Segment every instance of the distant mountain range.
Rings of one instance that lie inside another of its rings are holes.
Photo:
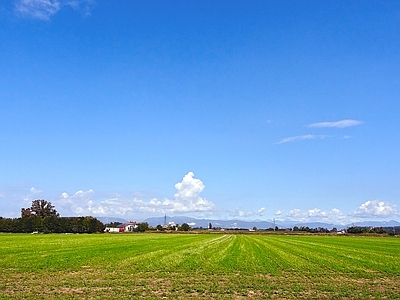
[[[186,223],[193,227],[198,227],[208,228],[210,222],[212,227],[229,228],[241,228],[250,229],[254,227],[261,228],[270,228],[274,226],[273,222],[255,220],[257,221],[246,221],[235,219],[228,220],[208,219],[199,219],[188,217],[183,216],[167,217],[166,223],[174,222],[175,224],[179,224]],[[159,224],[164,225],[164,218],[153,217],[155,218],[149,218],[144,221],[148,222],[150,226],[155,226]]]
[[[319,228],[326,228],[330,230],[333,228],[337,228],[339,230],[354,226],[365,227],[371,226],[372,227],[395,227],[400,226],[400,222],[394,220],[388,221],[369,221],[357,222],[345,225],[335,224],[332,223],[316,222],[276,221],[276,222],[258,220],[248,221],[236,219],[225,220],[213,219],[200,219],[183,216],[173,216],[175,217],[166,216],[166,224],[174,223],[175,224],[180,224],[187,223],[193,228],[208,228],[209,224],[213,227],[218,227],[227,229],[229,228],[233,229],[237,228],[246,229],[251,229],[255,227],[258,229],[263,229],[272,228],[277,225],[280,228],[292,228],[295,226],[300,227]],[[164,225],[164,217],[152,217],[144,220],[146,222],[151,226]],[[105,217],[98,217],[97,219],[104,223],[117,222],[123,223],[129,221],[121,218]]]
[[[124,223],[128,221],[128,220],[122,218],[110,217],[95,217],[104,224],[114,223],[115,222]]]
[[[371,221],[357,222],[347,225],[350,226],[358,226],[362,227],[366,226],[381,227],[385,227],[400,226],[400,224],[398,221],[392,220],[390,221]]]

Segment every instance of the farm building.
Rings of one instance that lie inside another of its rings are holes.
[[[129,221],[131,222],[127,222],[121,225],[124,226],[124,231],[127,232],[131,232],[135,230],[133,229],[136,229],[140,223],[136,222],[135,222]]]
[[[138,222],[129,221],[129,222],[124,223],[119,225],[116,227],[106,227],[104,231],[105,232],[115,233],[116,232],[132,232],[137,228],[140,223]]]

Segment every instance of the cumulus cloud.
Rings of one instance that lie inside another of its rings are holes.
[[[91,8],[94,3],[94,0],[17,0],[15,3],[15,11],[18,15],[35,19],[44,20],[48,20],[57,13],[64,7],[70,7],[78,11],[78,10],[83,11],[85,15],[90,15]]]
[[[148,201],[136,198],[130,199],[125,199],[118,196],[97,202],[93,200],[94,194],[94,190],[84,191],[79,191],[72,195],[64,192],[57,201],[57,207],[60,206],[67,214],[80,215],[109,216],[113,216],[128,217],[140,215],[172,213],[199,213],[210,212],[214,210],[215,206],[212,202],[200,196],[205,187],[201,180],[194,177],[193,172],[190,172],[183,177],[182,181],[175,184],[176,192],[173,199],[166,198],[162,200],[154,198]]]
[[[194,178],[193,172],[190,172],[184,176],[182,181],[175,185],[176,191],[175,195],[173,200],[165,200],[165,202],[173,207],[170,208],[174,211],[184,212],[189,211],[209,211],[214,209],[214,204],[211,202],[199,196],[205,187],[202,181],[199,179]]]
[[[92,203],[93,203],[92,198],[95,192],[91,189],[87,191],[80,190],[73,194],[74,195],[70,195],[66,192],[63,192],[58,200],[54,201],[54,206],[55,204],[57,210],[63,215],[89,215],[91,211]]]
[[[205,187],[205,186],[200,179],[194,178],[194,172],[190,172],[183,177],[182,181],[175,184],[176,192],[173,199],[164,198],[162,201],[155,198],[148,202],[138,199],[134,199],[133,203],[140,211],[145,212],[159,213],[162,212],[178,213],[209,212],[214,210],[215,206],[212,202],[200,196]]]
[[[278,144],[279,144],[291,142],[295,142],[305,140],[323,139],[327,137],[326,135],[315,135],[310,134],[306,135],[303,135],[288,137],[281,140],[275,143]]]
[[[374,200],[370,201],[367,201],[360,206],[352,215],[355,216],[365,218],[370,217],[374,217],[381,218],[394,216],[398,215],[397,208],[396,204],[393,204],[386,202],[378,200]]]
[[[286,214],[286,217],[290,219],[300,220],[304,218],[305,217],[303,212],[299,209],[295,208],[297,209],[293,209],[289,211],[290,212]]]
[[[299,221],[311,221],[338,222],[342,222],[346,219],[346,215],[342,213],[339,209],[335,208],[330,211],[324,211],[318,208],[313,208],[315,209],[310,209],[305,211],[298,209],[293,209],[286,214],[285,216],[289,219]]]
[[[343,128],[356,126],[362,124],[363,122],[361,121],[349,119],[344,119],[346,120],[342,120],[333,122],[321,122],[315,123],[308,125],[308,127],[317,128]]]

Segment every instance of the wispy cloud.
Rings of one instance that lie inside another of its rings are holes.
[[[308,127],[315,128],[342,128],[351,127],[359,125],[363,123],[362,121],[349,119],[344,119],[346,120],[342,120],[333,122],[321,122],[315,123],[308,125]]]
[[[329,136],[324,135],[315,135],[310,134],[306,135],[303,135],[288,137],[281,140],[275,143],[275,144],[279,144],[291,142],[296,142],[306,140],[323,139]]]
[[[54,15],[61,9],[61,4],[59,0],[18,0],[15,5],[15,9],[18,14],[25,17],[30,17],[36,19],[44,20],[48,20]]]
[[[354,216],[365,218],[375,217],[380,218],[390,217],[398,215],[397,208],[396,204],[393,204],[386,202],[378,200],[370,200],[372,201],[367,201],[364,203],[354,212],[351,214]]]
[[[94,3],[94,0],[15,0],[15,10],[16,14],[20,16],[25,17],[47,21],[64,7],[70,7],[77,11],[82,11],[85,15],[89,15],[92,7]]]

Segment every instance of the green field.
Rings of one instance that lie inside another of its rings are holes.
[[[214,299],[372,299],[400,299],[400,239],[387,237],[311,236],[209,234],[128,234],[48,235],[0,234],[0,299],[106,298],[119,299],[184,299],[191,298]]]

